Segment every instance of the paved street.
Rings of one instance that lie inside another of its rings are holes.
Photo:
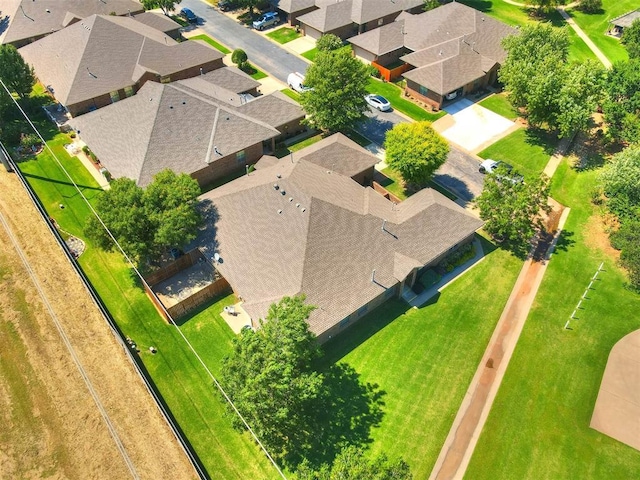
[[[386,132],[398,123],[407,122],[405,118],[392,111],[386,112],[381,112],[369,106],[369,112],[366,114],[368,118],[359,124],[357,130],[368,139],[381,146],[384,144]]]
[[[191,9],[201,20],[199,27],[206,33],[232,49],[241,48],[247,53],[250,62],[262,70],[264,70],[279,80],[286,83],[289,73],[298,71],[304,73],[308,67],[308,63],[271,41],[254,32],[250,28],[246,27],[221,13],[208,4],[201,0],[182,0],[179,6],[181,8],[186,7]]]

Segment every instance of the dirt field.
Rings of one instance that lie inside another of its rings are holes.
[[[23,265],[14,249],[4,228],[0,225],[0,325],[0,479],[26,478],[121,479],[133,477],[82,377]],[[9,223],[99,398],[139,478],[173,479],[195,478],[194,471],[123,351],[117,342],[14,175],[7,173],[0,165],[0,212]]]

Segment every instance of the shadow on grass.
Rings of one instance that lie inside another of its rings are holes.
[[[174,322],[176,326],[181,327],[189,321],[223,299],[227,297],[233,291],[229,290],[229,291],[219,294],[213,297],[206,302],[182,316],[178,318],[174,318]]]
[[[533,146],[540,146],[547,155],[551,156],[555,151],[559,139],[552,133],[545,130],[528,127],[525,133],[526,139],[526,143]]]
[[[330,365],[337,362],[353,350],[383,329],[401,315],[407,312],[410,306],[400,299],[394,299],[385,303],[374,310],[361,319],[346,331],[331,340],[323,346],[325,354],[322,360],[322,365]]]
[[[350,365],[342,363],[329,366],[324,372],[324,389],[322,401],[316,405],[312,417],[310,441],[305,449],[294,453],[287,463],[297,466],[305,457],[315,468],[325,463],[331,463],[342,449],[348,445],[363,446],[373,442],[370,434],[371,428],[379,425],[384,415],[383,411],[385,391],[381,390],[377,384],[363,383],[358,372]]]
[[[492,1],[484,0],[463,0],[459,3],[462,3],[482,12],[485,13],[492,11],[493,3]]]
[[[574,235],[576,234],[572,231],[563,230],[559,237],[553,252],[555,255],[559,252],[567,252],[570,248],[574,246],[576,242],[573,239]]]
[[[24,177],[63,185],[70,186],[75,188],[73,183],[65,181],[59,180],[32,174],[26,173],[23,172]],[[76,184],[79,189],[87,190],[102,191],[103,188],[84,185]],[[72,198],[78,194],[77,191],[74,195],[68,196],[62,196],[65,198]]]

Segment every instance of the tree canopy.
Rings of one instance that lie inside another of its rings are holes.
[[[507,51],[507,57],[499,72],[499,77],[508,93],[510,100],[515,107],[524,109],[530,124],[540,127],[545,125],[554,130],[558,130],[561,136],[568,136],[576,130],[584,130],[601,99],[603,90],[603,80],[605,73],[603,67],[593,62],[582,64],[568,64],[569,41],[566,30],[555,28],[547,24],[537,23],[523,26],[518,34],[506,37],[503,41],[503,45]]]
[[[127,178],[117,179],[110,183],[111,188],[98,197],[95,208],[105,224],[128,255],[137,261],[157,256],[170,247],[182,247],[195,238],[202,219],[197,207],[197,197],[200,193],[200,189],[196,181],[185,174],[177,175],[168,169],[157,174],[146,190],[138,186],[135,181]],[[96,217],[92,216],[88,220],[85,229],[85,234],[101,248],[108,251],[113,249],[115,245]]]
[[[328,33],[330,34],[325,34],[321,36],[316,43],[316,47],[318,51],[331,51],[339,49],[343,46],[343,42],[338,36]]]
[[[316,471],[305,463],[298,469],[295,476],[296,480],[361,480],[365,479],[372,480],[411,480],[413,477],[410,471],[408,464],[401,459],[391,462],[383,453],[373,459],[367,458],[362,449],[353,446],[349,446],[342,450],[331,466],[326,464]]]
[[[622,37],[621,42],[625,47],[627,51],[630,58],[640,59],[640,19],[636,19],[630,26],[624,28]]]
[[[10,91],[15,93],[23,98],[29,95],[35,83],[35,76],[32,68],[27,64],[14,46],[8,44],[0,45],[0,77]],[[7,103],[6,99],[1,102]]]
[[[422,121],[423,122],[403,123],[397,124],[387,132],[385,141],[386,161],[389,166],[400,173],[406,182],[417,185],[424,185],[438,168],[446,161],[449,150],[448,144],[431,126],[430,122]]]
[[[621,251],[620,256],[620,264],[627,269],[629,276],[629,282],[631,287],[636,291],[640,291],[640,219],[637,217],[624,221],[619,230],[611,235],[611,241],[613,246]]]
[[[545,176],[524,182],[518,179],[518,174],[514,171],[509,172],[502,164],[491,174],[486,175],[484,185],[483,192],[475,199],[475,203],[479,210],[481,219],[486,222],[484,228],[493,238],[509,247],[517,254],[522,256],[527,254],[530,241],[538,229],[542,227],[541,213],[550,211],[547,201],[549,194],[549,179]]]
[[[319,52],[314,63],[307,71],[304,84],[313,89],[301,95],[300,102],[308,116],[306,122],[313,127],[328,131],[337,131],[351,127],[357,122],[363,118],[368,107],[364,97],[367,93],[366,87],[369,79],[369,70],[366,65],[351,55],[349,51],[345,49]]]
[[[604,193],[607,198],[607,204],[610,210],[619,217],[624,218],[635,218],[640,216],[640,146],[629,147],[614,156],[610,162],[605,165],[600,174],[599,180]]]
[[[233,353],[224,359],[221,374],[221,383],[234,403],[274,458],[282,458],[290,451],[308,443],[315,432],[310,431],[307,419],[312,413],[314,402],[321,394],[323,377],[312,368],[312,361],[319,357],[320,352],[315,336],[309,330],[306,320],[315,307],[305,304],[304,296],[284,297],[278,304],[271,305],[267,316],[257,331],[245,329],[233,341]],[[244,428],[238,418],[234,417],[235,427]]]
[[[168,16],[171,11],[175,10],[176,5],[180,4],[182,0],[141,0],[142,5],[144,6],[145,10],[149,10],[159,8],[161,8],[164,14]]]
[[[606,86],[606,98],[602,107],[605,120],[609,127],[609,134],[615,139],[631,143],[640,141],[640,57],[626,62],[619,62],[615,64],[608,74]]]

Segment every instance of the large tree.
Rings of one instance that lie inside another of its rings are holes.
[[[449,150],[448,144],[431,126],[428,121],[409,123],[400,123],[387,132],[385,141],[386,157],[386,163],[393,169],[399,172],[406,182],[417,185],[424,185],[438,168],[446,161]]]
[[[322,395],[324,377],[312,368],[312,362],[319,357],[320,351],[314,334],[309,331],[307,320],[314,307],[306,304],[302,296],[284,298],[276,304],[271,305],[267,316],[257,331],[245,329],[233,341],[233,352],[223,360],[221,379],[223,387],[240,412],[273,456],[283,459],[291,450],[304,449],[304,445],[311,443],[316,432],[311,429],[309,419],[313,417],[315,401]],[[243,429],[243,423],[234,415],[235,426]]]
[[[576,64],[568,64],[569,39],[566,31],[546,24],[537,23],[523,26],[517,34],[506,37],[502,43],[507,52],[507,57],[499,72],[500,81],[504,84],[513,106],[524,110],[530,123],[535,126],[547,126],[554,130],[558,130],[561,136],[567,136],[577,129],[585,129],[602,96],[604,71],[602,67],[594,63]]]
[[[628,62],[617,62],[608,73],[606,85],[606,99],[603,104],[603,111],[605,120],[609,127],[609,133],[613,139],[631,143],[640,141],[640,58],[628,60]]]
[[[545,176],[524,182],[515,171],[508,172],[504,166],[499,166],[494,172],[485,177],[483,192],[475,199],[475,203],[479,210],[481,218],[486,222],[484,228],[493,238],[509,247],[517,254],[524,255],[528,251],[529,243],[538,229],[542,228],[542,213],[551,211],[547,201],[549,193],[549,179]]]
[[[630,58],[640,58],[640,19],[636,19],[630,26],[624,28],[622,37],[621,42],[625,47],[627,51]]]
[[[308,69],[305,79],[305,84],[313,89],[301,94],[300,102],[308,115],[306,122],[313,127],[328,131],[335,131],[349,128],[364,117],[364,113],[369,109],[364,98],[367,93],[366,87],[369,79],[369,70],[366,65],[356,58],[346,48],[337,50],[320,52],[317,56],[314,64]]]
[[[146,10],[161,8],[165,15],[169,15],[175,8],[176,5],[181,3],[182,0],[140,0]]]
[[[620,256],[620,263],[627,269],[629,276],[629,283],[633,289],[640,291],[640,219],[637,217],[624,221],[619,230],[611,235],[611,241],[613,246],[621,251]]]
[[[14,46],[8,44],[0,45],[0,78],[11,92],[14,92],[23,98],[29,95],[35,82],[35,76],[32,68],[27,64]]]
[[[348,446],[341,451],[331,466],[325,464],[320,469],[315,470],[307,463],[302,464],[296,473],[296,480],[361,480],[365,479],[376,480],[409,480],[413,478],[407,463],[401,459],[390,461],[383,453],[372,459],[366,457],[362,449],[352,446]]]
[[[608,164],[606,164],[601,173],[599,179],[604,193],[607,198],[607,204],[610,210],[622,219],[629,218],[637,218],[640,214],[640,146],[629,147],[614,156]]]
[[[124,177],[111,182],[111,188],[99,197],[95,208],[103,222],[128,255],[137,261],[157,256],[170,247],[182,247],[196,237],[198,227],[202,220],[196,205],[200,190],[197,182],[185,174],[176,175],[173,171],[166,170],[156,175],[145,191],[132,180]],[[114,249],[113,241],[96,217],[92,215],[85,226],[85,234],[105,251]]]

